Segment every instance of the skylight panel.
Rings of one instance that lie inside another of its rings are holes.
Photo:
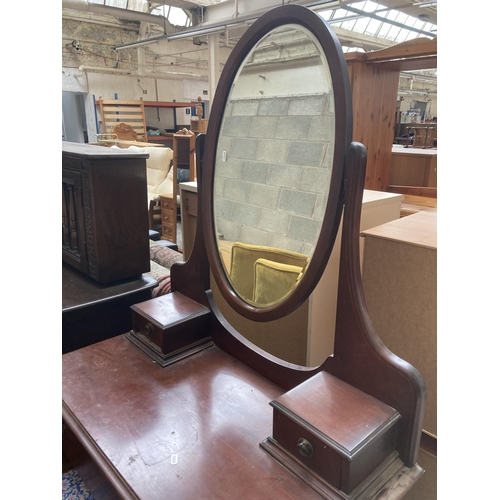
[[[425,31],[431,32],[435,30],[436,28],[436,26],[430,23],[425,23],[423,29]]]
[[[359,47],[352,47],[342,46],[343,53],[352,52],[366,52],[365,50]]]
[[[396,21],[396,19],[400,13],[397,11],[392,9],[387,12],[386,19],[393,20],[391,21]]]
[[[387,35],[392,25],[391,25],[387,23],[382,23],[378,35],[379,38],[387,38]]]
[[[400,23],[402,24],[406,24],[409,20],[410,16],[401,12],[399,12],[395,20]]]
[[[355,15],[351,13],[344,9],[338,9],[334,11],[333,20],[350,16],[354,16]]]
[[[343,29],[345,29],[351,31],[353,30],[356,22],[356,20],[347,20],[340,23],[340,27]]]
[[[397,35],[395,39],[396,42],[400,43],[405,41],[408,39],[410,32],[411,34],[410,30],[402,28],[400,31]]]
[[[376,36],[382,24],[382,22],[378,20],[374,19],[370,19],[364,33],[368,35]]]
[[[188,16],[186,14],[181,8],[175,7],[171,7],[168,16],[168,21],[172,24],[178,26],[186,26],[190,25],[190,21]]]
[[[424,27],[426,23],[425,22],[418,19],[419,18],[414,18],[416,19],[414,24],[413,25],[414,28],[418,29],[423,30]]]
[[[392,40],[396,40],[397,36],[398,36],[401,30],[401,27],[395,26],[394,25],[390,27],[385,37],[387,39]]]
[[[318,13],[324,20],[329,21],[333,11],[332,9],[324,11]]]
[[[419,37],[420,35],[417,33],[413,31],[409,31],[409,33],[405,41],[407,40],[411,40]]]
[[[367,27],[370,22],[371,18],[361,18],[356,21],[353,27],[353,31],[356,32],[361,33],[365,33]]]
[[[368,12],[372,12],[376,10],[382,6],[377,2],[373,2],[375,1],[367,0],[361,10]]]
[[[106,0],[104,3],[105,5],[113,7],[126,9],[127,7],[127,0]]]

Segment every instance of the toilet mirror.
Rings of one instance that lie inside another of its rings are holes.
[[[340,45],[327,24],[312,11],[289,9],[290,15],[274,16],[272,10],[251,26],[234,49],[221,76],[211,113],[204,161],[203,198],[207,222],[204,228],[208,255],[214,276],[223,295],[235,310],[249,319],[265,321],[282,317],[298,307],[307,297],[321,276],[335,239],[341,215],[344,159],[347,146],[350,142],[350,121],[346,96],[348,84],[346,65]]]

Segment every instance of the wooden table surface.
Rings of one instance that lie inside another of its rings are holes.
[[[437,212],[422,211],[415,214],[407,216],[361,232],[362,236],[369,236],[393,240],[433,249],[437,249]]]
[[[216,347],[212,347],[166,368],[161,368],[122,336],[63,355],[63,416],[65,423],[95,455],[96,459],[121,489],[123,498],[139,498],[145,500],[172,498],[187,500],[317,499],[322,498],[259,447],[259,443],[272,434],[272,409],[269,403],[284,391]]]

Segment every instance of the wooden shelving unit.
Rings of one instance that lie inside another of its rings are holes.
[[[127,101],[130,102],[141,102],[141,106],[144,108],[164,108],[171,109],[191,107],[190,108],[197,106],[195,102],[187,101],[143,101],[141,99],[137,101]],[[159,141],[172,140],[175,132],[154,136],[148,136],[143,140],[150,141]],[[115,99],[117,100],[107,100],[105,101],[108,106],[116,106],[118,103],[126,101]],[[95,105],[99,108],[101,103],[97,100]],[[115,115],[114,120],[113,126],[117,123]],[[144,132],[146,129],[145,120],[144,122]],[[116,109],[113,107],[112,111],[116,113]],[[126,118],[122,121],[126,122]],[[175,122],[175,116],[174,118],[174,124]]]
[[[144,108],[163,108],[172,109],[181,108],[192,107],[196,104],[192,102],[163,101],[144,101]],[[173,132],[171,133],[163,134],[156,136],[148,136],[149,141],[168,141],[173,139],[173,135],[177,132]],[[174,116],[174,124],[176,122]]]
[[[191,102],[163,101],[143,101],[144,107],[153,107],[170,108],[174,108],[193,107],[196,103]]]

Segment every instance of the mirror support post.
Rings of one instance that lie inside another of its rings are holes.
[[[209,46],[208,55],[209,70],[208,73],[209,95],[210,109],[211,109],[216,90],[218,83],[220,74],[219,67],[219,47],[218,34],[209,34],[208,37],[208,48]]]

